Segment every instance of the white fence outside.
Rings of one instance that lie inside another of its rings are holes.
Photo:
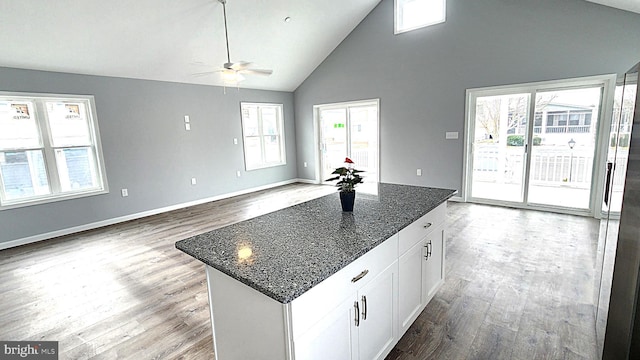
[[[593,166],[593,151],[585,149],[564,149],[553,146],[543,146],[535,146],[532,150],[531,173],[531,184],[535,185],[556,186],[569,186],[579,188],[590,188]],[[474,181],[509,183],[521,184],[524,170],[524,146],[506,146],[501,149],[499,144],[476,144],[474,150],[473,173]],[[617,156],[624,161],[619,161],[614,180],[614,188],[623,186],[626,169],[626,158],[628,158],[628,148],[619,148]],[[503,164],[499,163],[502,158]]]

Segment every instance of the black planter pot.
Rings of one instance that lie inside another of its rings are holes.
[[[356,192],[354,191],[350,191],[352,192],[340,192],[340,198],[343,212],[352,212],[353,210],[355,199]]]

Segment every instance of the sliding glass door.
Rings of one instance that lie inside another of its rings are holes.
[[[526,161],[524,144],[526,140],[528,113],[530,94],[524,93],[514,93],[505,95],[483,96],[475,97],[475,114],[473,122],[472,162],[471,187],[471,197],[476,198],[512,202],[522,202],[524,194],[524,173]]]
[[[565,209],[572,212],[592,212],[592,205],[597,193],[595,185],[599,172],[593,170],[599,161],[599,148],[606,149],[606,144],[599,137],[603,98],[606,88],[613,80],[608,77],[598,77],[582,80],[561,81],[508,87],[468,90],[468,97],[466,187],[466,198],[472,201],[520,206]]]
[[[331,173],[338,167],[344,166],[345,157],[351,158],[355,164],[356,169],[364,171],[364,183],[358,188],[363,191],[375,192],[375,186],[379,179],[378,112],[378,100],[373,100],[315,106],[316,117],[318,126],[319,157],[321,182],[328,178],[332,177]]]
[[[599,119],[603,87],[598,85],[584,88],[563,90],[544,90],[536,93],[535,114],[531,152],[531,166],[528,197],[528,202],[538,204],[577,209],[589,209],[593,183],[593,172],[595,160]]]

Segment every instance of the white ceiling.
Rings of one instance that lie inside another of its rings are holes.
[[[52,1],[31,0],[0,0],[0,66],[75,73],[212,85],[222,85],[220,74],[198,77],[192,74],[218,69],[226,60],[223,23],[222,6],[217,0],[59,0]],[[250,61],[258,68],[273,69],[273,74],[269,77],[247,76],[241,87],[272,90],[293,91],[330,53],[381,0],[228,0],[227,7],[231,62]],[[640,13],[640,0],[587,0],[592,2]],[[283,21],[287,17],[292,17],[290,22]]]
[[[0,66],[31,69],[212,85],[222,85],[220,73],[198,78],[192,74],[220,68],[226,60],[222,5],[216,0],[57,0],[53,1],[31,0],[1,0],[0,5]],[[240,87],[272,90],[293,91],[318,66],[381,0],[228,0],[227,7],[231,61],[250,61],[258,68],[273,69],[272,76],[246,76]],[[291,22],[284,22],[285,17],[291,17]]]
[[[640,13],[640,0],[586,0],[588,1],[620,9],[637,13]]]

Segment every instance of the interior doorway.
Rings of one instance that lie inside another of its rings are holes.
[[[379,178],[379,99],[367,100],[314,106],[314,113],[317,125],[318,133],[319,166],[320,182],[324,183],[325,179],[332,177],[331,173],[338,167],[344,166],[345,157],[349,157],[354,162],[357,169],[364,171],[364,183],[359,186],[360,191],[375,192]]]

